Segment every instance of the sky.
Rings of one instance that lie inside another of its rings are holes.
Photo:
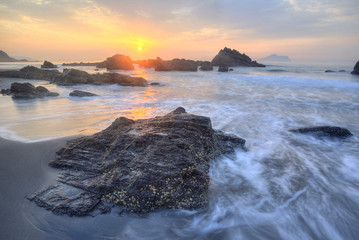
[[[164,59],[183,58],[198,60],[210,60],[224,47],[234,48],[254,59],[259,59],[274,53],[289,56],[293,61],[342,62],[355,62],[359,60],[359,0],[192,0],[22,0],[0,0],[0,49],[12,56],[24,56],[41,60],[64,61],[99,61],[118,53],[127,55],[134,59],[143,59],[159,57]]]

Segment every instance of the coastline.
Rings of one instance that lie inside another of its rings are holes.
[[[48,166],[48,162],[53,159],[57,150],[73,137],[66,137],[58,139],[32,143],[27,143],[17,142],[0,138],[0,167],[1,171],[0,192],[0,200],[1,204],[0,211],[0,228],[2,239],[48,239],[45,233],[34,225],[26,216],[29,210],[28,206],[30,202],[25,197],[32,194],[45,186],[49,183],[54,181],[58,172]],[[31,212],[30,215],[36,215],[36,213]],[[35,209],[36,212],[41,209]]]

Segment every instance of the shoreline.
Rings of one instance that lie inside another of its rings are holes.
[[[32,212],[32,208],[29,210],[29,202],[26,197],[44,187],[55,180],[58,174],[58,171],[49,167],[48,162],[53,159],[57,150],[73,137],[66,137],[57,139],[32,143],[27,143],[17,142],[0,138],[0,168],[2,171],[0,179],[0,200],[1,204],[0,211],[0,228],[1,234],[4,239],[48,239],[45,233],[37,228],[28,218],[27,215],[31,215],[36,217],[36,213],[41,208],[34,208],[36,212]]]

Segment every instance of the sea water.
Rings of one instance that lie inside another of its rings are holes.
[[[208,208],[196,211],[165,210],[143,215],[118,215],[115,210],[111,214],[88,218],[78,218],[58,217],[44,210],[34,214],[38,206],[22,209],[30,222],[49,236],[57,236],[61,239],[69,238],[104,239],[359,239],[359,77],[350,74],[351,66],[300,65],[294,64],[277,64],[262,68],[237,67],[229,73],[209,72],[156,72],[152,69],[136,68],[130,71],[115,71],[133,76],[142,76],[150,82],[159,82],[160,86],[138,87],[126,87],[115,85],[104,85],[100,86],[82,85],[67,87],[52,85],[45,81],[30,80],[35,85],[43,85],[51,91],[60,93],[60,97],[31,100],[16,100],[6,96],[0,97],[0,136],[7,139],[29,142],[80,134],[91,134],[106,128],[118,117],[123,116],[134,119],[148,118],[165,114],[182,105],[189,113],[211,117],[213,128],[245,138],[248,151],[237,150],[234,158],[223,156],[210,164],[210,200]],[[345,140],[336,140],[292,133],[288,129],[319,125],[333,125],[349,129],[355,136]],[[89,91],[100,96],[80,98],[68,96],[74,90]],[[76,67],[91,73],[96,72],[94,67]],[[342,70],[346,72],[325,73],[325,69]]]

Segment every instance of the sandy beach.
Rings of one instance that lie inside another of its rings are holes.
[[[39,229],[28,220],[24,211],[29,206],[35,205],[28,201],[25,197],[44,187],[56,178],[57,172],[49,167],[48,163],[54,156],[56,151],[65,143],[67,139],[60,139],[34,143],[23,143],[10,141],[0,138],[0,167],[1,171],[0,178],[0,225],[1,239],[47,239],[46,234]]]

